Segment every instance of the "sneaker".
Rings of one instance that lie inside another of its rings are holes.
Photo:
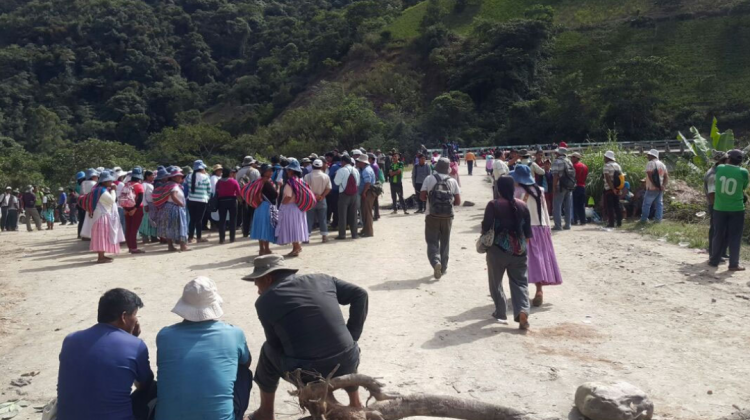
[[[437,281],[438,280],[442,277],[443,272],[442,271],[442,265],[441,263],[437,263],[434,267],[434,277]]]

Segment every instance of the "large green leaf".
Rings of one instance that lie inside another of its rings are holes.
[[[709,155],[711,154],[710,147],[707,141],[699,132],[696,127],[691,127],[690,130],[693,135],[692,142],[694,146],[693,150],[696,155],[694,159],[696,165],[705,166],[711,161]]]
[[[678,131],[677,140],[680,140],[685,145],[686,149],[690,151],[695,157],[696,153],[692,144],[682,133]]]
[[[710,138],[712,139],[713,148],[717,150],[723,150],[718,147],[720,139],[720,135],[717,124],[717,120],[714,116],[713,120],[710,134]]]
[[[728,151],[734,149],[735,141],[732,129],[730,129],[719,135],[719,140],[715,144],[714,149],[721,151]]]

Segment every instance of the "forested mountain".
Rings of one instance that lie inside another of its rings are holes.
[[[279,0],[271,1],[249,0],[0,0],[0,181],[18,184],[45,179],[59,183],[84,164],[183,163],[195,158],[232,163],[245,154],[296,154],[358,145],[411,150],[420,143],[435,147],[443,138],[457,139],[463,145],[542,143],[617,137],[630,140],[665,138],[690,125],[707,126],[713,116],[742,136],[750,123],[750,0],[423,0]],[[28,168],[27,174],[16,174],[18,166]]]

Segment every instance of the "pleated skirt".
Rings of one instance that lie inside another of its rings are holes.
[[[187,242],[187,235],[188,228],[187,213],[184,207],[176,205],[175,203],[168,202],[159,210],[158,215],[159,221],[156,234],[160,237],[177,242]]]
[[[271,225],[270,204],[265,200],[255,211],[253,215],[252,224],[250,234],[251,239],[264,241],[272,243],[276,243],[276,229]]]
[[[282,204],[279,209],[279,221],[276,230],[277,243],[283,245],[295,242],[305,242],[309,240],[308,228],[306,214],[299,209],[295,203],[290,203],[286,204]]]
[[[533,236],[527,248],[528,262],[528,282],[543,285],[557,285],[562,284],[563,280],[557,261],[551,234],[551,229],[547,226],[532,226],[532,232]]]

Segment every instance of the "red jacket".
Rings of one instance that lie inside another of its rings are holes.
[[[580,161],[573,165],[576,173],[576,186],[582,187],[586,187],[586,179],[588,175],[588,167]]]

